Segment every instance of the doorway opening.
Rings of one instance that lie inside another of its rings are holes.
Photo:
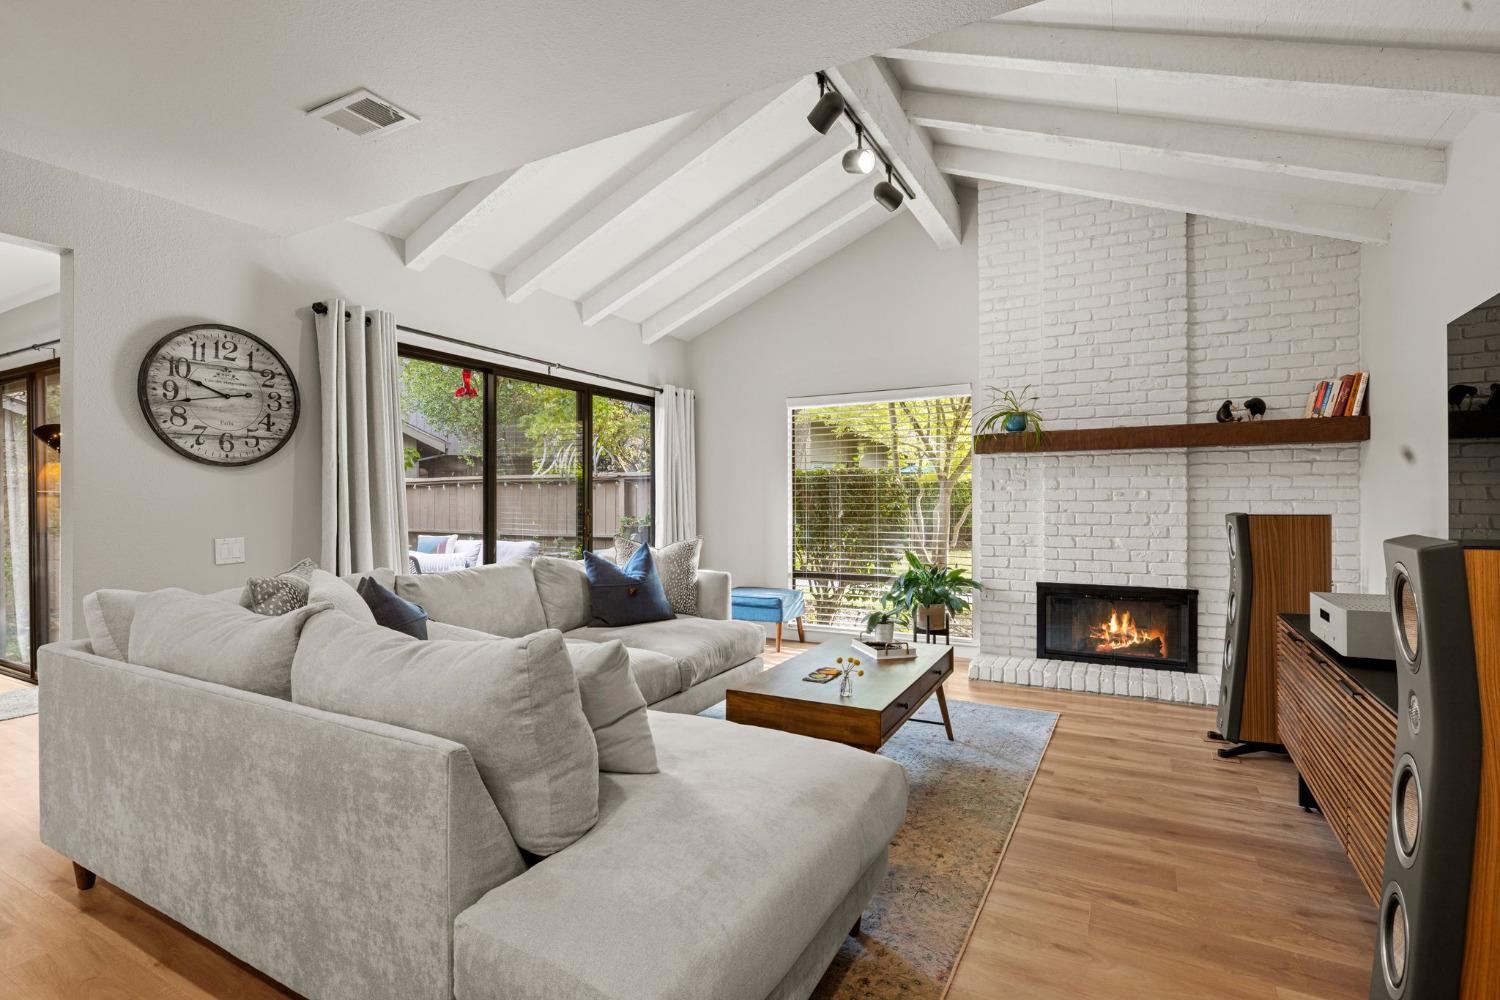
[[[58,355],[60,263],[56,253],[0,239],[0,673],[35,682],[36,652],[41,645],[61,637],[61,493],[62,385]]]

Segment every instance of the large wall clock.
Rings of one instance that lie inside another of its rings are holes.
[[[140,365],[137,390],[140,407],[150,427],[170,448],[191,459],[209,464],[232,466],[253,464],[271,456],[288,442],[299,420],[300,402],[297,384],[283,357],[265,341],[244,330],[216,323],[185,327],[163,336],[147,353]]]

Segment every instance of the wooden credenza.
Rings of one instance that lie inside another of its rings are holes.
[[[1307,615],[1282,615],[1277,620],[1277,694],[1280,737],[1306,785],[1372,898],[1378,900],[1381,891],[1388,823],[1390,789],[1397,729],[1397,680],[1391,663],[1342,657],[1311,634]]]

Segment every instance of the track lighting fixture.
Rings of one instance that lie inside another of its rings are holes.
[[[904,193],[892,180],[894,171],[887,165],[887,178],[876,185],[873,190],[873,195],[876,202],[890,212],[894,212],[902,205],[904,198]]]
[[[845,153],[842,159],[843,170],[851,174],[868,174],[873,170],[877,158],[873,151],[865,146],[863,129],[856,127],[857,141],[857,146]]]
[[[819,134],[827,134],[846,110],[845,100],[837,91],[827,85],[825,78],[819,73],[820,98],[807,117],[809,123]]]

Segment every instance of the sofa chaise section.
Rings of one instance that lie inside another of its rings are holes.
[[[886,758],[826,742],[690,716],[651,713],[661,771],[654,775],[601,775],[600,819],[579,842],[491,892],[459,917],[455,937],[455,994],[458,1000],[521,1000],[572,997],[594,1000],[750,1000],[807,996],[873,893],[885,869],[887,848],[905,817],[906,783],[903,768]]]
[[[85,641],[44,646],[39,653],[41,824],[42,842],[305,996],[338,1000],[389,998],[447,1000],[452,996],[452,930],[455,917],[488,890],[523,871],[525,865],[466,748],[448,740],[96,656]]]

